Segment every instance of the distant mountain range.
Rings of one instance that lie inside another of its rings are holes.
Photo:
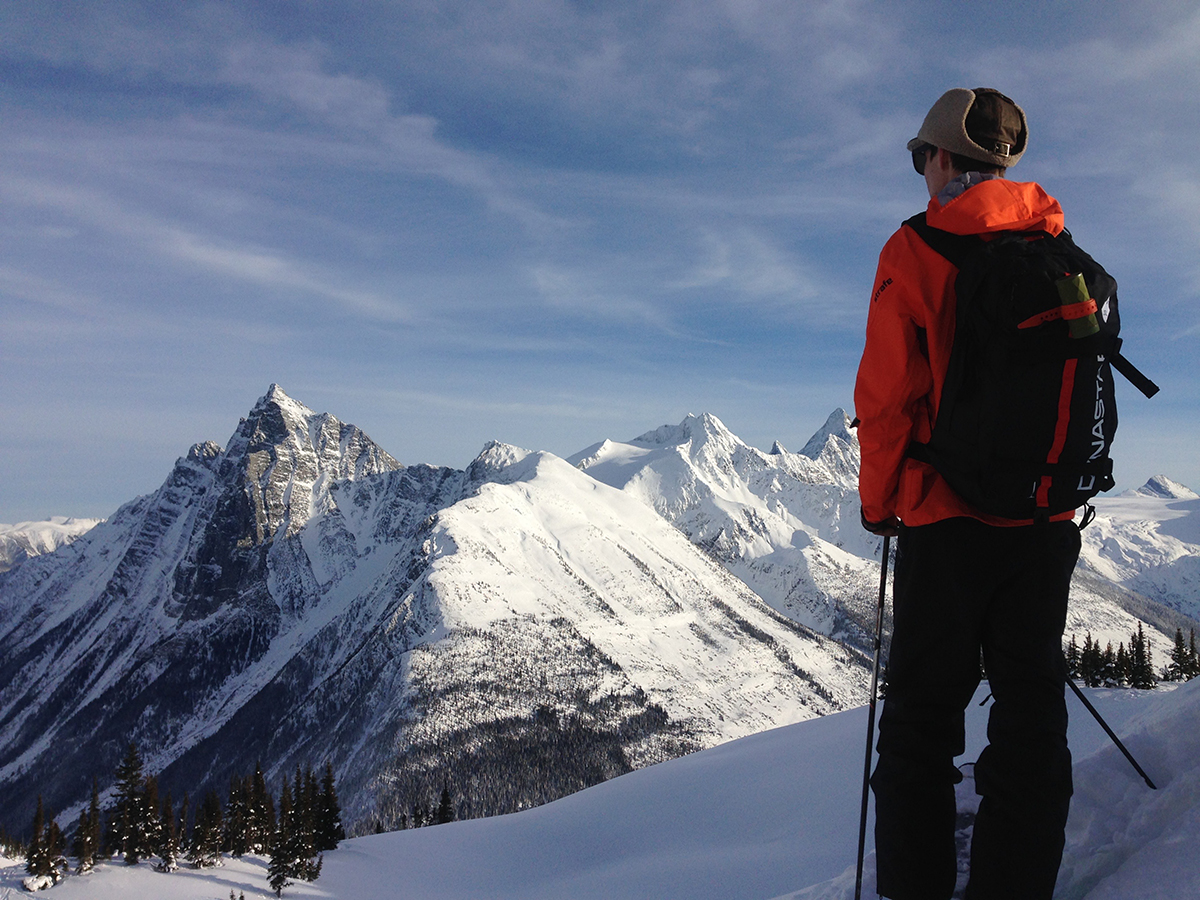
[[[451,785],[463,815],[494,814],[534,805],[628,770],[751,733],[860,704],[865,700],[880,543],[858,526],[858,445],[845,412],[836,410],[800,453],[749,448],[711,415],[693,416],[622,443],[603,441],[566,460],[493,442],[464,470],[398,463],[359,429],[308,409],[272,385],[223,448],[209,441],[192,447],[157,492],[132,501],[70,543],[26,556],[0,577],[0,822],[17,829],[30,819],[38,792],[56,812],[76,806],[90,789],[92,775],[108,780],[130,740],[136,740],[165,789],[226,789],[231,775],[249,772],[259,760],[270,777],[305,763],[334,763],[349,823],[393,827],[409,809]],[[1115,643],[1146,622],[1156,655],[1200,612],[1195,574],[1200,555],[1195,493],[1157,478],[1134,496],[1102,501],[1073,590],[1070,628]]]
[[[51,552],[86,533],[102,520],[96,519],[73,518],[57,516],[43,521],[18,523],[14,525],[0,524],[0,572],[4,572],[28,558]]]

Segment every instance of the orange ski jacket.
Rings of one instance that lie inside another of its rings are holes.
[[[954,285],[958,270],[905,225],[887,241],[881,253],[869,308],[865,346],[857,377],[854,399],[861,450],[860,495],[864,518],[877,523],[896,515],[906,526],[922,525],[965,515],[993,525],[1027,524],[978,512],[961,499],[931,466],[905,456],[911,441],[929,441],[949,362],[955,328],[956,299]],[[986,235],[1004,231],[1045,231],[1055,235],[1065,228],[1061,205],[1037,184],[994,179],[973,185],[943,206],[936,197],[930,200],[926,215],[928,224],[953,233]],[[1053,518],[1072,519],[1073,511]]]

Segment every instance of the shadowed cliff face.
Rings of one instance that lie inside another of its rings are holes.
[[[211,442],[200,443],[178,461],[159,491],[126,505],[67,552],[35,558],[8,574],[0,588],[0,634],[6,648],[0,657],[0,809],[20,823],[38,791],[55,807],[77,800],[95,774],[105,779],[130,739],[138,740],[152,757],[194,740],[198,712],[219,728],[223,704],[220,693],[259,668],[277,637],[337,578],[313,573],[303,534],[315,515],[324,517],[312,547],[339,557],[336,575],[352,572],[358,556],[355,535],[347,530],[330,488],[403,470],[401,466],[359,430],[325,414],[316,415],[273,386],[235,431],[226,450]]]

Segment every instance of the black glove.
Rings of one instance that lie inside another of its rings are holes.
[[[900,520],[896,517],[892,516],[878,522],[874,522],[867,519],[861,507],[860,508],[860,515],[861,523],[865,530],[875,535],[891,537],[898,535],[898,531],[901,524]]]

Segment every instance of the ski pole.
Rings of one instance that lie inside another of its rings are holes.
[[[868,723],[860,817],[855,891],[854,896],[855,900],[861,899],[869,793],[869,782],[876,708],[876,698],[881,656],[882,636],[890,540],[889,536],[883,536],[880,584],[876,616],[874,654],[874,662],[871,681]]]
[[[1066,680],[1076,695],[1108,735],[1148,786],[1153,790],[1157,790],[1156,786],[1091,703],[1080,689],[1074,682],[1072,678],[1068,676]]]

